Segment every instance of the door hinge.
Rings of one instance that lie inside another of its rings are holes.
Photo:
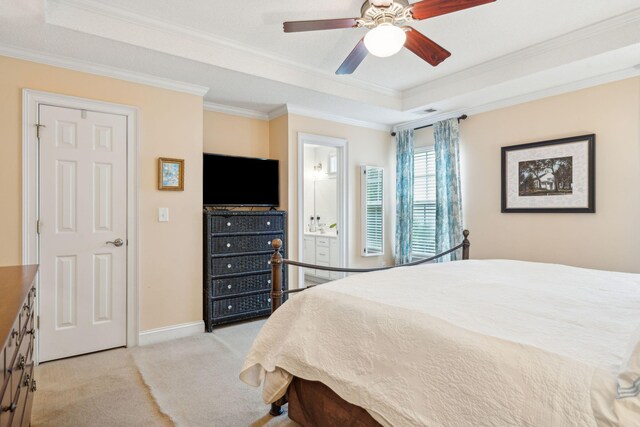
[[[39,236],[40,233],[40,227],[41,225],[40,220],[37,220],[36,225],[36,231]]]
[[[47,126],[37,123],[39,124],[35,124],[36,128],[36,133],[37,139],[40,139],[40,129]]]

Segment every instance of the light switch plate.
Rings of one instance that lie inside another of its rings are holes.
[[[169,209],[167,208],[159,208],[158,213],[158,221],[161,222],[169,222]]]

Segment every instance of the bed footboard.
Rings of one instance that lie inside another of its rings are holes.
[[[468,260],[470,256],[470,242],[468,238],[470,234],[468,230],[464,230],[463,233],[464,238],[463,242],[453,248],[429,258],[402,265],[367,269],[362,269],[331,267],[320,266],[284,259],[281,254],[282,242],[280,239],[274,239],[272,243],[274,250],[271,260],[272,275],[271,286],[271,314],[282,305],[284,293],[296,293],[308,289],[308,287],[284,291],[282,285],[283,269],[285,265],[290,265],[305,268],[316,269],[335,272],[352,273],[362,273],[387,270],[399,267],[413,266],[423,264],[440,258],[451,253],[462,250],[462,260]],[[282,406],[288,402],[286,396],[271,404],[270,414],[274,416],[283,414]]]

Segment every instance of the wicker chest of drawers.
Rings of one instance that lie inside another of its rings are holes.
[[[35,370],[33,361],[34,349],[34,338],[36,331],[36,324],[34,312],[36,293],[33,283],[37,270],[37,266],[0,267],[0,339],[4,339],[3,346],[0,356],[0,365],[3,369],[0,378],[0,427],[11,426],[29,426],[34,394],[36,390]]]
[[[281,253],[286,257],[286,211],[205,211],[204,216],[204,276],[204,319],[207,331],[211,332],[214,326],[231,322],[269,315],[271,306],[270,294],[271,286],[271,257],[273,253],[272,243],[273,239],[281,239],[284,244]],[[282,287],[286,289],[286,270]]]

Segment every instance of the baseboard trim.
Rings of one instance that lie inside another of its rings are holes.
[[[193,322],[180,324],[143,331],[139,335],[139,345],[142,346],[163,342],[195,335],[204,332],[204,321]]]

